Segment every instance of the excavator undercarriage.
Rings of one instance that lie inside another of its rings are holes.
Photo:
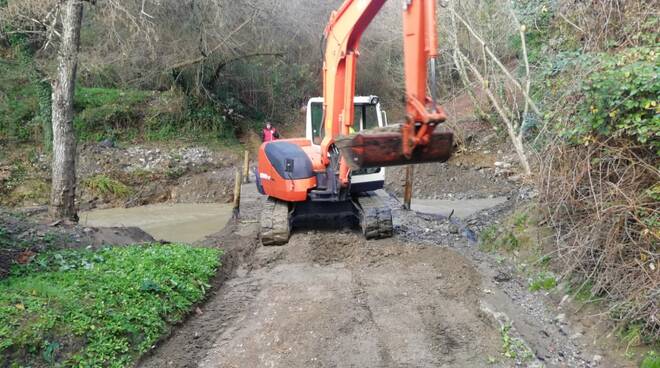
[[[367,192],[354,195],[349,201],[331,202],[305,202],[293,203],[283,201],[270,197],[265,201],[260,220],[260,237],[263,245],[282,245],[287,243],[293,226],[307,227],[317,229],[325,227],[332,228],[358,225],[366,239],[378,239],[391,237],[393,233],[392,213],[388,204],[374,192]]]

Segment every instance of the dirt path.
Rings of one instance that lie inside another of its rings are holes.
[[[221,333],[199,367],[294,366],[299,367],[352,366],[357,367],[400,366],[438,366],[458,362],[476,364],[484,362],[486,355],[473,354],[477,352],[496,356],[499,348],[499,333],[478,308],[479,276],[463,258],[447,249],[426,247],[407,247],[393,240],[366,243],[358,234],[348,233],[339,234],[312,233],[294,235],[286,248],[260,248],[256,254],[257,264],[263,265],[230,281],[226,286],[230,289],[242,289],[239,295],[259,290],[250,304],[231,327]]]
[[[476,366],[486,362],[486,357],[499,355],[500,339],[498,327],[479,308],[480,280],[478,274],[466,260],[455,252],[444,248],[406,246],[395,240],[368,242],[352,232],[337,234],[311,232],[294,235],[286,247],[257,249],[251,264],[240,266],[235,277],[227,282],[221,290],[222,302],[204,308],[204,314],[219,310],[230,316],[229,321],[208,321],[216,327],[215,333],[197,338],[208,339],[209,349],[195,357],[199,364],[167,354],[174,366],[225,367],[323,367],[328,366],[379,367],[462,366],[466,363]],[[159,353],[142,366],[153,367],[171,363],[159,359]]]
[[[319,231],[299,229],[284,247],[263,247],[258,245],[256,219],[261,207],[261,200],[249,186],[245,188],[241,222],[231,224],[221,233],[206,240],[205,244],[223,247],[227,250],[220,282],[227,278],[197,313],[141,363],[140,367],[503,367],[600,367],[619,366],[592,362],[592,356],[599,354],[575,339],[569,326],[554,323],[552,313],[519,282],[502,279],[502,271],[457,232],[443,230],[453,224],[395,210],[396,238],[368,242],[353,230]],[[506,351],[517,355],[513,359],[502,355]],[[510,326],[510,331],[503,335],[501,326]],[[503,348],[505,336],[511,346]]]

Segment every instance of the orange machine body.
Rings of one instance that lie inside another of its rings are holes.
[[[323,138],[319,148],[304,139],[283,140],[265,143],[259,149],[258,177],[260,189],[263,193],[284,201],[299,202],[308,200],[325,201],[346,201],[351,191],[351,169],[357,163],[369,163],[374,167],[440,161],[446,160],[451,153],[452,137],[451,133],[434,133],[435,128],[447,118],[444,111],[427,92],[428,62],[432,66],[437,55],[436,0],[403,0],[404,66],[407,116],[397,134],[380,134],[364,133],[362,138],[351,140],[340,147],[336,144],[340,136],[349,136],[354,119],[354,95],[360,40],[365,30],[387,0],[345,0],[340,8],[332,13],[324,34],[325,45],[323,59]],[[427,149],[430,144],[443,144],[437,149]]]
[[[308,192],[317,186],[316,172],[324,170],[320,157],[320,151],[318,147],[312,146],[310,141],[302,139],[285,139],[264,143],[260,146],[258,156],[258,174],[257,181],[260,191],[279,199],[290,202],[302,202],[308,200]],[[291,172],[286,170],[286,159],[292,159],[294,167]],[[301,165],[305,166],[305,171],[297,172],[295,165]],[[277,146],[285,146],[286,151],[274,149],[266,150]],[[306,165],[305,160],[312,165]],[[284,159],[284,166],[280,165]],[[297,146],[298,150],[291,146]]]

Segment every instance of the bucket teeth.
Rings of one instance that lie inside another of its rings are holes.
[[[434,132],[431,136],[429,144],[415,148],[410,158],[404,156],[402,149],[402,135],[398,127],[387,128],[364,131],[345,137],[343,136],[336,139],[335,143],[351,169],[356,170],[361,168],[380,167],[447,161],[451,156],[453,149],[453,134],[449,132]]]

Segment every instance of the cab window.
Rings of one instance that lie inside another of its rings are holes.
[[[322,140],[324,133],[322,128],[323,110],[323,104],[319,102],[314,102],[316,103],[311,103],[311,115],[312,135],[314,144],[320,144]]]
[[[374,128],[378,127],[378,117],[376,105],[372,104],[355,104],[354,111],[354,118],[352,127],[352,131],[357,132],[362,130]],[[314,144],[320,144],[324,136],[323,119],[323,104],[320,102],[311,103],[311,115],[312,135]]]

